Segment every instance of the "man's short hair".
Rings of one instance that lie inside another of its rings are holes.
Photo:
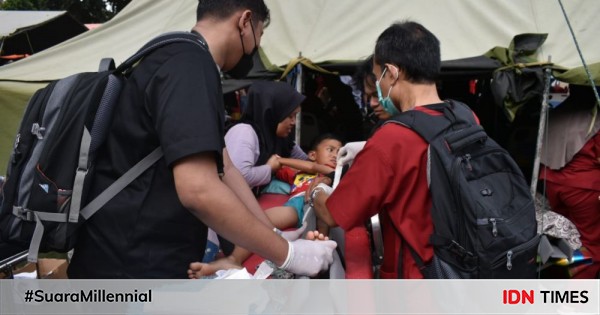
[[[386,63],[398,66],[404,73],[408,82],[419,83],[434,83],[439,76],[441,68],[441,64],[440,43],[436,36],[419,23],[408,21],[395,23],[386,29],[379,37],[376,44],[374,57],[376,62],[379,66],[384,67]]]
[[[248,10],[252,11],[254,19],[253,18],[253,23],[257,23],[260,21],[264,22],[265,26],[269,24],[270,18],[269,10],[263,0],[199,0],[197,8],[197,22],[207,17],[212,17],[218,19],[224,19],[229,17],[236,12],[240,10]]]

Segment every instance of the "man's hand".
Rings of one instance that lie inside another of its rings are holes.
[[[352,142],[348,143],[339,150],[337,160],[337,165],[344,165],[353,160],[358,152],[360,152],[364,146],[366,142],[364,141],[360,141],[362,142]]]
[[[280,268],[298,275],[313,276],[317,275],[321,271],[326,270],[333,261],[333,251],[337,246],[336,242],[330,240],[318,241],[300,239],[289,243],[288,255],[286,260]]]
[[[332,183],[332,181],[329,177],[325,177],[321,176],[313,179],[309,186],[308,191],[307,189],[304,198],[305,203],[309,203],[310,201],[310,196],[312,191],[320,184],[328,185],[329,187]]]

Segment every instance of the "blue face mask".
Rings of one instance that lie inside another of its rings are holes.
[[[384,75],[387,70],[387,66],[382,73],[381,77],[375,83],[378,96],[379,103],[381,104],[384,110],[388,113],[393,116],[400,114],[400,111],[396,108],[391,99],[389,96],[391,92],[391,85],[387,95],[384,99],[383,97],[380,85],[380,82]]]

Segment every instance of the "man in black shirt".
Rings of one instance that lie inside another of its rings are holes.
[[[241,175],[231,162],[224,145],[224,112],[220,75],[220,69],[236,76],[245,75],[251,67],[252,55],[258,48],[265,24],[269,22],[269,11],[262,0],[199,0],[197,22],[193,29],[207,49],[188,43],[176,43],[161,48],[145,58],[133,71],[125,86],[115,113],[111,131],[97,158],[96,173],[90,194],[93,198],[159,145],[165,156],[122,191],[91,218],[83,227],[68,272],[70,278],[186,278],[189,263],[202,260],[208,226],[227,239],[268,259],[284,269],[298,274],[315,275],[331,262],[335,242],[299,240],[289,242],[276,234]]]

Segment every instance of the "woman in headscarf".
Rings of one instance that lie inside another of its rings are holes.
[[[281,167],[277,157],[286,157],[307,160],[308,156],[294,141],[294,134],[296,122],[296,116],[299,112],[301,103],[305,100],[305,96],[299,93],[287,83],[281,82],[259,81],[251,86],[248,93],[248,100],[239,122],[229,129],[225,136],[225,142],[228,154],[233,164],[240,172],[251,189],[269,184],[275,171]],[[193,278],[214,274],[217,270],[224,269],[238,268],[241,264],[251,253],[239,247],[235,247],[232,243],[219,236],[219,241],[222,251],[229,256],[209,263],[194,262],[190,266],[189,275]]]
[[[250,88],[248,95],[248,102],[239,123],[233,126],[225,135],[225,143],[232,162],[241,173],[250,187],[257,187],[265,185],[270,182],[273,172],[280,168],[277,156],[306,160],[307,156],[294,141],[294,133],[296,122],[296,116],[305,97],[294,89],[289,84],[282,82],[275,82],[262,81],[254,83]]]

